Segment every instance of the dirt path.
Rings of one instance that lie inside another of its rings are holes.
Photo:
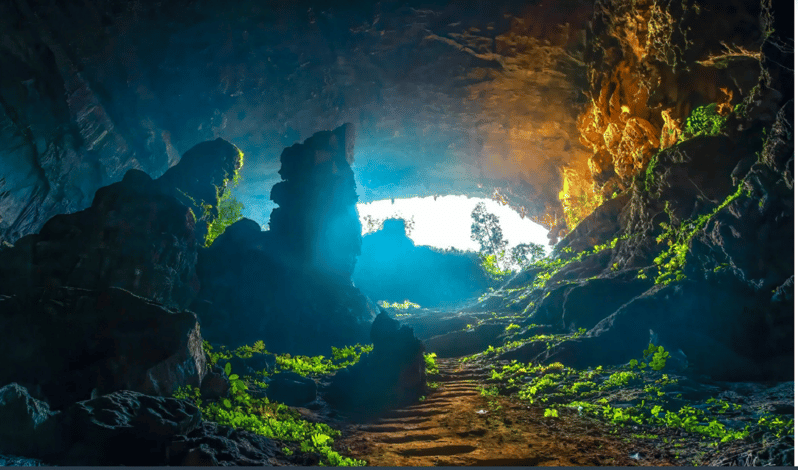
[[[575,415],[556,418],[544,418],[542,409],[525,405],[514,399],[505,397],[484,397],[480,395],[480,382],[489,376],[490,371],[472,366],[462,366],[457,359],[439,359],[438,363],[442,377],[439,388],[417,404],[393,411],[375,422],[351,425],[337,447],[353,457],[366,460],[370,466],[490,466],[513,465],[521,466],[678,465],[665,455],[657,455],[656,449],[641,449],[637,443],[610,435],[611,428]],[[635,453],[648,456],[642,459],[631,458]]]

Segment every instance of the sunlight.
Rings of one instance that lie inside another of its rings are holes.
[[[471,213],[478,202],[484,202],[490,212],[498,216],[504,236],[509,242],[508,249],[522,243],[535,243],[543,245],[547,253],[550,251],[546,229],[528,219],[522,219],[520,215],[509,207],[490,199],[461,196],[440,196],[434,197],[385,200],[358,204],[357,208],[362,222],[366,215],[378,220],[396,217],[414,221],[414,227],[409,236],[416,245],[424,245],[442,249],[453,247],[460,250],[471,251],[479,251],[479,244],[470,238],[472,221]],[[364,223],[364,236],[367,229]]]

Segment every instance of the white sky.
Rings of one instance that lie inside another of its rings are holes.
[[[550,251],[546,229],[526,218],[522,219],[519,214],[508,207],[489,199],[471,198],[464,196],[439,196],[436,201],[433,197],[420,198],[396,199],[393,205],[389,199],[356,205],[361,217],[368,214],[380,220],[394,216],[407,219],[414,217],[415,226],[410,236],[416,245],[426,245],[444,249],[452,247],[462,250],[479,251],[479,244],[470,239],[472,222],[471,213],[478,202],[485,202],[488,212],[498,215],[504,238],[509,241],[508,248],[513,248],[516,244],[533,242],[543,245],[547,252]]]

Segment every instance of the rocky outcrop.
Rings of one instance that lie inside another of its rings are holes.
[[[583,143],[594,151],[589,163],[597,191],[609,182],[622,189],[630,186],[633,176],[643,170],[656,152],[674,145],[685,130],[685,119],[693,108],[719,102],[722,115],[727,115],[733,105],[739,103],[757,83],[758,73],[751,65],[757,61],[766,33],[760,29],[759,18],[764,4],[753,2],[705,2],[690,9],[681,4],[652,1],[631,4],[613,0],[599,0],[596,5],[588,57],[591,101],[579,122]]]
[[[375,319],[371,328],[370,339],[374,346],[373,351],[354,365],[335,374],[324,393],[325,399],[332,405],[353,415],[367,416],[374,415],[391,407],[405,405],[415,402],[426,391],[426,379],[424,355],[424,347],[421,341],[414,336],[412,328],[401,324],[383,311]]]
[[[210,141],[203,142],[194,146],[181,157],[179,162],[168,170],[157,180],[160,190],[165,194],[170,195],[192,210],[199,222],[195,231],[198,242],[203,245],[207,231],[208,224],[219,215],[218,200],[225,188],[236,180],[243,163],[243,152],[234,145],[220,138]]]
[[[271,191],[271,200],[280,206],[271,213],[268,235],[271,243],[279,246],[287,268],[300,272],[317,271],[330,278],[341,278],[344,284],[348,283],[354,270],[356,258],[361,253],[361,226],[355,206],[358,200],[353,170],[355,130],[353,124],[346,124],[334,130],[316,133],[302,144],[296,144],[284,150],[280,158],[282,166],[279,172],[283,181],[274,185]]]
[[[10,418],[0,422],[0,452],[28,456],[11,460],[11,462],[45,462],[49,465],[126,465],[157,466],[252,465],[263,466],[286,465],[291,463],[274,440],[248,432],[201,421],[201,411],[189,401],[150,396],[130,391],[121,391],[76,403],[61,412],[50,413],[46,404],[30,397],[25,389],[15,384],[0,388],[0,417]]]
[[[46,403],[31,397],[26,389],[15,382],[0,388],[0,453],[23,456],[42,455],[47,448],[45,443],[48,433],[52,431],[51,425],[52,421],[51,417],[55,415]]]
[[[0,293],[20,295],[36,295],[40,289],[48,291],[64,286],[97,289],[108,287],[119,287],[174,308],[185,308],[196,295],[199,287],[195,271],[197,245],[194,232],[195,220],[189,209],[170,196],[161,195],[156,184],[143,172],[131,170],[122,181],[99,190],[90,209],[72,214],[56,216],[46,223],[39,234],[30,235],[18,241],[14,248],[0,252],[3,262],[0,268]]]
[[[39,289],[50,290],[65,286],[93,289],[118,287],[176,309],[184,309],[194,300],[200,288],[196,272],[197,248],[203,244],[209,217],[216,217],[217,187],[223,188],[241,166],[241,150],[221,139],[196,145],[184,155],[180,162],[155,181],[141,170],[129,170],[121,181],[98,189],[89,208],[80,212],[55,216],[44,225],[38,234],[31,234],[18,241],[14,247],[0,252],[0,294],[37,295]],[[211,206],[206,218],[202,202]]]
[[[243,219],[233,224],[207,249],[200,252],[198,266],[202,290],[191,308],[199,314],[205,338],[233,347],[263,339],[269,351],[297,354],[328,354],[331,346],[339,347],[365,341],[374,312],[371,302],[352,284],[351,276],[361,244],[360,224],[355,207],[357,196],[352,170],[354,137],[352,125],[344,125],[333,131],[320,132],[301,144],[285,149],[281,174],[286,180],[272,188],[272,198],[281,205],[273,213],[269,231],[263,232],[255,221]]]
[[[0,373],[0,383],[16,382],[28,388],[36,399],[45,399],[55,410],[97,394],[104,394],[119,390],[131,390],[158,396],[169,396],[181,386],[190,385],[198,387],[206,371],[202,342],[196,317],[193,313],[169,311],[158,305],[120,289],[112,288],[96,291],[61,287],[40,298],[0,297],[0,331],[4,332],[0,345],[0,355],[6,364]]]

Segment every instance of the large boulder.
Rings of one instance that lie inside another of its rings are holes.
[[[179,387],[187,385],[199,387],[207,367],[197,320],[192,312],[175,312],[116,287],[95,291],[72,288],[60,288],[39,299],[26,299],[13,296],[0,297],[0,331],[4,332],[0,345],[0,357],[5,365],[0,371],[0,383],[17,382],[27,387],[36,398],[46,399],[55,410],[97,394],[109,393],[118,390],[130,390],[161,396],[169,396]]]
[[[392,407],[405,405],[415,402],[426,392],[426,378],[423,343],[414,336],[412,328],[402,325],[383,310],[374,320],[370,334],[374,347],[373,351],[353,366],[336,373],[325,392],[325,399],[334,406],[354,415],[372,415]]]
[[[266,396],[271,400],[291,406],[303,406],[316,400],[317,394],[317,385],[315,381],[309,378],[300,376],[299,374],[292,372],[282,372],[271,376],[266,392]]]
[[[64,286],[92,289],[119,287],[172,308],[186,308],[200,290],[195,270],[197,255],[197,244],[194,231],[195,219],[191,211],[172,196],[162,194],[157,184],[146,174],[138,170],[129,170],[120,182],[99,189],[90,208],[76,213],[55,216],[47,222],[38,234],[26,236],[19,240],[14,248],[0,251],[0,294],[37,295],[40,288],[48,291]]]
[[[0,456],[0,462],[15,465],[40,465],[42,461],[50,465],[102,465],[147,466],[252,465],[263,466],[286,465],[293,463],[281,452],[279,442],[249,432],[201,421],[201,411],[188,400],[152,396],[130,391],[120,391],[73,404],[62,412],[50,412],[47,404],[31,398],[26,389],[15,384],[0,388],[0,453],[12,454],[17,457]]]
[[[93,399],[76,403],[57,418],[57,430],[51,447],[44,452],[43,459],[58,465],[164,465],[167,460],[166,449],[177,436],[187,434],[198,427],[201,421],[201,411],[189,401],[150,396],[130,391],[119,391]]]
[[[47,432],[51,429],[51,417],[56,414],[51,412],[47,403],[32,398],[26,389],[15,383],[0,388],[0,453],[23,456],[38,455],[44,450],[42,437],[46,437]]]

